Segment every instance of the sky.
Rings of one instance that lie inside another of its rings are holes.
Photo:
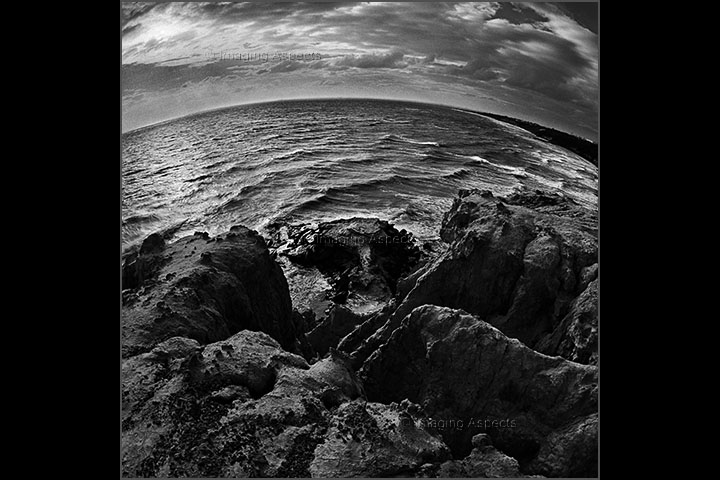
[[[122,131],[206,110],[240,104],[284,99],[352,97],[398,99],[440,104],[513,116],[549,126],[596,141],[598,136],[599,70],[598,4],[593,2],[565,3],[442,3],[438,2],[282,3],[120,3]]]

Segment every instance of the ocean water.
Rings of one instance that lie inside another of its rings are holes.
[[[572,152],[548,143],[523,129],[478,114],[449,107],[383,100],[306,100],[247,105],[201,113],[122,134],[122,248],[129,247],[154,232],[171,229],[176,237],[203,230],[216,235],[239,223],[265,233],[272,223],[310,223],[354,216],[379,217],[408,230],[423,240],[437,239],[442,217],[460,188],[485,188],[503,196],[522,186],[560,192],[589,207],[597,208],[598,168]]]

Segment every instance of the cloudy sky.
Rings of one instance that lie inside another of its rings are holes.
[[[393,98],[443,104],[516,116],[597,140],[599,97],[598,3],[375,3],[249,3],[121,3],[121,60],[122,127],[124,131],[200,111],[237,104],[291,98],[346,97]]]

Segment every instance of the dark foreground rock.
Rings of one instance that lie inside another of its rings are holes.
[[[367,320],[366,316],[362,316],[355,313],[343,306],[335,304],[330,309],[326,317],[307,334],[307,340],[319,357],[323,357],[331,348],[336,348],[342,339]]]
[[[123,263],[122,350],[124,357],[148,351],[164,340],[177,336],[192,338],[203,344],[225,339],[237,331],[244,329],[264,331],[277,340],[286,348],[292,348],[298,333],[294,323],[287,283],[280,267],[271,259],[263,238],[245,227],[233,227],[229,233],[212,238],[205,234],[196,234],[166,245],[162,237],[153,234],[145,240],[139,250],[127,256]]]
[[[503,199],[481,191],[462,191],[444,220],[441,234],[447,248],[429,261],[415,246],[409,235],[375,219],[353,219],[291,229],[283,244],[273,243],[271,252],[259,235],[241,226],[213,239],[202,233],[167,244],[163,235],[152,235],[135,251],[127,254],[123,267],[123,392],[122,435],[123,475],[135,477],[406,477],[597,476],[597,301],[599,286],[597,256],[597,220],[595,214],[558,195],[522,191]]]
[[[551,355],[562,355],[573,361],[596,363],[597,341],[597,309],[591,305],[596,298],[597,258],[597,212],[587,210],[565,197],[555,194],[521,191],[506,198],[495,197],[489,191],[462,191],[444,218],[440,236],[450,245],[447,251],[404,279],[400,285],[401,303],[385,325],[369,338],[353,355],[359,363],[386,341],[402,319],[418,306],[429,304],[461,309],[476,315],[529,346]]]
[[[597,424],[593,419],[597,412],[597,368],[541,354],[506,336],[489,324],[461,311],[434,306],[423,306],[412,311],[392,333],[388,341],[369,357],[359,373],[369,400],[386,403],[407,399],[418,404],[433,416],[426,423],[443,425],[442,436],[458,459],[470,453],[472,436],[478,433],[487,433],[496,447],[505,454],[514,457],[526,473],[565,477],[580,473],[596,475],[597,445]]]
[[[587,285],[581,294],[574,300],[568,313],[552,334],[545,337],[536,345],[536,350],[554,353],[581,363],[598,364],[598,278]]]
[[[487,434],[477,434],[472,439],[473,450],[468,456],[461,460],[453,460],[443,463],[439,468],[435,476],[442,478],[515,478],[522,477],[518,463],[515,459],[506,455],[494,448]]]
[[[327,357],[311,366],[301,357],[282,350],[280,344],[262,332],[242,331],[226,340],[202,347],[197,341],[180,337],[168,339],[149,352],[123,360],[122,462],[124,477],[335,477],[354,476],[379,477],[418,472],[424,463],[440,463],[450,458],[449,450],[440,439],[420,426],[421,408],[409,403],[386,406],[365,401],[362,387],[341,356],[333,352]]]
[[[301,269],[299,274],[292,272],[293,282],[302,284],[304,278],[310,278],[314,284],[319,282],[313,272],[320,272],[330,287],[324,294],[333,303],[342,305],[360,315],[373,313],[381,309],[388,300],[395,294],[398,280],[403,275],[411,271],[417,264],[421,256],[421,251],[415,244],[412,234],[403,230],[399,231],[387,222],[374,218],[351,218],[321,223],[315,227],[307,225],[291,226],[287,229],[287,244],[278,250],[279,255],[286,257]]]

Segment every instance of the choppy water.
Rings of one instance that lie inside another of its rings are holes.
[[[122,235],[125,248],[155,231],[175,227],[177,237],[197,230],[217,234],[238,223],[262,231],[272,222],[313,222],[353,216],[377,216],[424,239],[436,238],[442,217],[460,188],[487,188],[498,194],[507,194],[520,185],[559,191],[590,207],[597,207],[598,168],[573,153],[548,143],[525,130],[476,114],[448,107],[382,100],[307,100],[248,105],[194,115],[122,134]]]

